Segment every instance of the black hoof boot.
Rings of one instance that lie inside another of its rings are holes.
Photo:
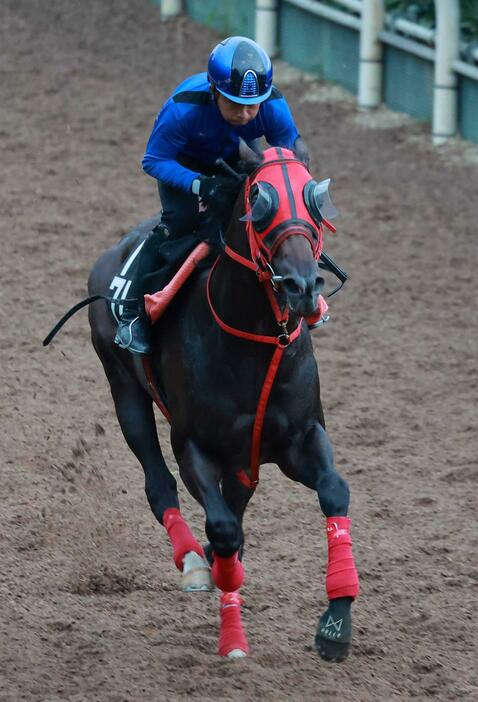
[[[321,616],[315,638],[315,645],[318,652],[322,659],[332,662],[341,662],[349,655],[351,644],[352,625],[351,614],[351,606],[352,598],[340,598],[329,602],[329,606],[325,613]]]
[[[148,323],[143,320],[137,313],[127,310],[122,316],[118,326],[114,342],[121,348],[126,349],[134,354],[149,355],[151,352],[151,332]]]

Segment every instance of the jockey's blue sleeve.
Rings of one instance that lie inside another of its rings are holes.
[[[145,172],[164,183],[186,191],[190,191],[193,180],[198,177],[199,173],[190,170],[180,165],[176,159],[185,148],[188,142],[187,124],[184,125],[173,104],[168,101],[155,120],[154,126],[146,147],[146,151],[142,162],[142,166]]]
[[[237,153],[241,136],[246,142],[264,136],[270,145],[291,147],[299,135],[291,113],[286,101],[275,87],[269,99],[262,103],[256,117],[244,127],[235,127],[224,120],[211,92],[206,73],[201,73],[190,77],[177,87],[156,118],[142,163],[145,172],[162,182],[185,191],[190,191],[192,183],[200,173],[182,166],[178,161],[190,159],[197,162],[210,165],[219,157],[226,159]]]

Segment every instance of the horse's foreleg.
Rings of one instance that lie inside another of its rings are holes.
[[[189,491],[203,507],[206,513],[206,534],[211,545],[213,562],[212,569],[212,577],[215,584],[221,591],[220,600],[220,617],[219,654],[228,657],[241,657],[248,653],[247,639],[242,625],[240,608],[242,601],[238,593],[244,579],[244,571],[239,555],[244,540],[240,521],[227,504],[220,489],[221,469],[192,442],[188,441],[182,450],[176,452],[182,478]]]
[[[183,574],[182,589],[186,591],[212,590],[212,586],[209,569],[203,550],[191,532],[180,512],[176,481],[166,465],[159,443],[151,398],[133,379],[115,376],[110,373],[108,376],[119,422],[128,445],[142,465],[145,476],[145,492],[152,511],[157,520],[165,527],[173,547],[173,555],[176,566]]]
[[[231,511],[237,518],[242,530],[242,522],[245,510],[249,501],[255,492],[255,488],[248,488],[238,481],[235,474],[229,474],[223,477],[222,486],[222,494],[227,505]],[[213,557],[211,544],[207,543],[204,550],[210,563],[212,563]],[[244,540],[239,550],[241,562],[243,558],[244,548]]]
[[[352,552],[352,543],[349,532],[350,520],[347,516],[349,501],[349,490],[347,484],[334,468],[332,449],[327,434],[318,422],[305,435],[291,445],[286,461],[279,466],[287,476],[317,491],[321,508],[326,518],[326,532],[328,544],[328,561],[326,579],[326,589],[330,605],[320,619],[315,641],[318,652],[324,660],[338,661],[343,660],[349,653],[352,627],[351,616],[351,605],[359,592],[359,582]]]
[[[165,510],[179,507],[176,481],[167,466],[163,457],[159,444],[151,397],[132,379],[118,378],[109,372],[108,377],[119,423],[125,439],[129,447],[141,464],[145,475],[145,492],[152,511],[157,520],[162,524]]]

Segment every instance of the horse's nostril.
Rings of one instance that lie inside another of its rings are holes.
[[[290,295],[299,295],[303,293],[303,288],[295,281],[291,278],[285,278],[282,282],[284,288],[286,293]]]
[[[315,280],[315,290],[319,291],[323,290],[325,283],[325,281],[323,277],[321,276],[317,276]]]

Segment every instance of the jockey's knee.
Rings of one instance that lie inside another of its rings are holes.
[[[198,218],[190,215],[188,217],[187,213],[180,213],[178,211],[174,212],[163,213],[161,217],[161,223],[167,227],[171,238],[179,238],[191,234],[198,224]]]
[[[232,555],[241,547],[243,540],[242,530],[238,521],[233,514],[218,516],[207,518],[206,525],[206,533],[212,547],[213,551],[222,557],[227,557]]]
[[[198,224],[199,220],[199,204],[198,197],[191,192],[186,192],[158,182],[158,189],[162,206],[161,221],[167,228],[172,238],[181,237],[191,233]]]

